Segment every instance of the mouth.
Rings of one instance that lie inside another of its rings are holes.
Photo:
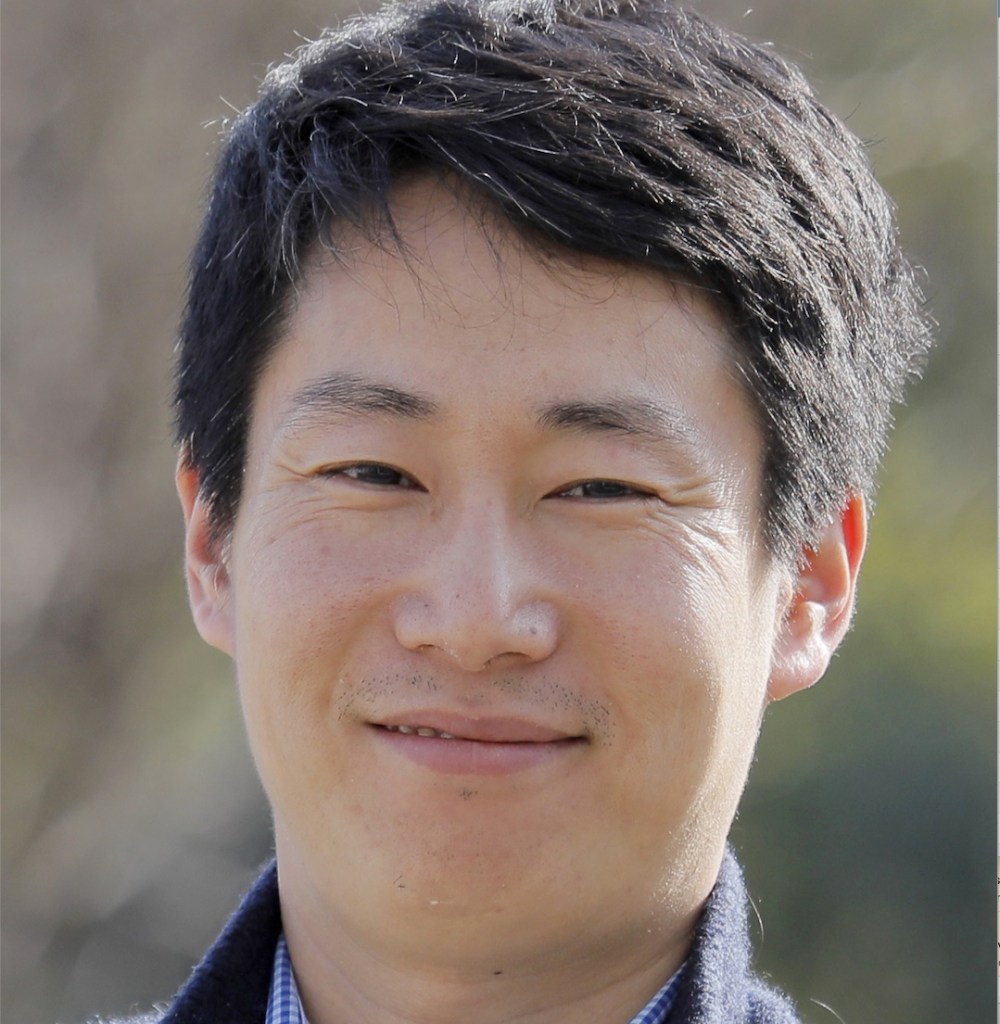
[[[491,743],[546,743],[585,738],[580,734],[575,734],[548,725],[530,718],[507,716],[475,716],[443,710],[416,710],[403,712],[375,720],[371,724],[390,732],[423,737]]]
[[[422,726],[416,727],[404,725],[386,725],[380,727],[392,732],[397,732],[407,735],[416,735],[424,737],[435,737],[441,739],[453,740],[457,738],[454,734]]]
[[[391,751],[425,768],[447,774],[500,775],[519,772],[557,762],[574,750],[589,743],[586,736],[571,733],[532,721],[515,718],[479,718],[443,712],[410,713],[369,723],[380,741]]]

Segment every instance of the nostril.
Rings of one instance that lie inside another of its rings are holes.
[[[477,594],[456,595],[453,600],[435,601],[428,594],[416,592],[400,596],[393,609],[395,637],[404,648],[427,658],[438,658],[458,666],[468,672],[478,672],[507,663],[544,660],[557,646],[558,618],[555,608],[548,602],[534,599],[518,600],[509,594],[501,596],[503,600],[479,600]]]

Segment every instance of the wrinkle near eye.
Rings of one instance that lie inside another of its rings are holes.
[[[578,483],[557,492],[553,497],[598,500],[614,500],[647,499],[655,497],[653,493],[616,480],[597,479]]]

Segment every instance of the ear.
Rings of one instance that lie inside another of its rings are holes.
[[[208,505],[200,492],[200,481],[197,471],[189,466],[182,452],[175,476],[176,484],[185,519],[185,569],[189,600],[196,626],[203,639],[211,645],[233,657],[235,636],[230,589],[230,577],[223,546],[212,534]]]
[[[803,562],[796,572],[793,593],[785,612],[782,628],[775,647],[768,689],[769,700],[779,700],[816,682],[824,673],[832,656],[849,627],[854,606],[856,583],[867,537],[867,517],[864,499],[858,495],[853,495],[838,518],[826,528],[816,545],[805,553]]]

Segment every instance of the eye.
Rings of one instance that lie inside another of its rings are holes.
[[[345,478],[362,484],[387,488],[419,488],[420,486],[414,479],[403,472],[389,465],[372,462],[365,462],[330,468],[323,470],[322,475],[328,478]]]
[[[611,480],[591,480],[581,482],[556,493],[554,497],[577,499],[604,500],[641,499],[652,497],[650,492],[639,489],[623,482]]]

